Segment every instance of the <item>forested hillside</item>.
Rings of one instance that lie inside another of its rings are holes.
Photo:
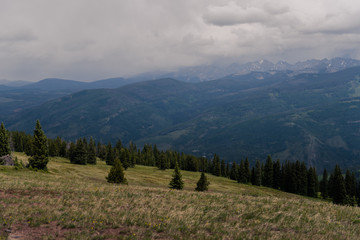
[[[125,143],[132,141],[140,145],[146,143],[156,144],[161,149],[172,149],[200,155],[211,156],[215,151],[227,161],[238,161],[247,156],[252,163],[257,159],[265,159],[269,153],[276,159],[293,161],[299,160],[318,168],[331,167],[338,163],[345,167],[355,167],[360,154],[357,145],[359,134],[360,113],[358,109],[360,105],[360,68],[351,68],[343,71],[329,74],[305,74],[293,76],[287,72],[253,73],[246,75],[232,75],[222,79],[194,84],[181,82],[171,79],[164,79],[133,84],[116,89],[105,89],[81,91],[46,103],[40,106],[13,116],[6,121],[10,129],[30,131],[35,120],[40,119],[48,136],[53,137],[59,136],[72,140],[81,136],[92,137],[105,143],[109,141],[115,143],[119,138]]]

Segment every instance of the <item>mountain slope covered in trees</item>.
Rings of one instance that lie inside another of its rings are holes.
[[[191,152],[200,155],[211,155],[214,151],[228,161],[237,161],[248,156],[250,160],[265,159],[268,154],[281,160],[300,160],[319,168],[332,167],[337,163],[347,167],[356,166],[360,155],[357,144],[360,133],[359,129],[360,123],[360,68],[357,67],[334,73],[326,74],[304,74],[293,76],[288,72],[254,73],[246,75],[231,75],[223,79],[193,84],[170,79],[164,79],[133,84],[116,89],[101,89],[81,91],[46,103],[28,111],[24,111],[7,119],[6,125],[11,129],[30,131],[35,120],[39,118],[48,136],[53,137],[60,136],[70,140],[83,136],[92,137],[103,142],[122,140],[125,144],[131,140],[139,144],[147,143],[156,144],[163,149],[172,148],[179,151]]]

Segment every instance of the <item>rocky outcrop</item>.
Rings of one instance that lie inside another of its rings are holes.
[[[11,156],[12,155],[4,155],[6,156],[1,156],[0,159],[0,165],[14,166],[14,161]]]

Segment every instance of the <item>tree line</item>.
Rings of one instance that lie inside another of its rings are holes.
[[[104,161],[109,165],[114,166],[120,164],[125,169],[139,165],[154,166],[162,170],[169,169],[178,169],[212,174],[216,176],[226,177],[241,183],[268,187],[296,194],[318,198],[330,199],[337,204],[360,205],[360,183],[356,181],[355,173],[347,170],[344,177],[338,164],[330,175],[325,168],[320,182],[315,167],[307,167],[305,163],[300,161],[292,162],[286,161],[282,163],[278,160],[274,162],[269,155],[264,164],[257,160],[252,168],[248,159],[242,160],[237,164],[236,162],[226,163],[215,153],[212,159],[190,155],[170,150],[159,150],[156,145],[145,144],[142,148],[138,148],[132,141],[126,148],[119,139],[113,147],[110,142],[106,145],[93,139],[80,138],[73,142],[68,142],[58,137],[54,139],[47,139],[41,128],[41,124],[37,121],[33,135],[18,131],[8,132],[2,122],[0,130],[0,156],[9,154],[11,150],[25,153],[30,156],[30,166],[35,168],[42,169],[46,168],[47,160],[47,155],[54,157],[58,156],[68,158],[73,164],[96,164],[97,159]],[[118,159],[119,163],[115,164]]]

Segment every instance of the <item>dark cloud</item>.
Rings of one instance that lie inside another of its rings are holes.
[[[13,79],[36,80],[47,77],[56,77],[89,81],[108,77],[125,76],[153,70],[169,70],[184,66],[194,65],[229,59],[244,62],[260,59],[297,61],[309,58],[321,58],[347,54],[351,48],[352,57],[360,58],[359,44],[360,38],[358,17],[360,13],[360,2],[353,0],[343,2],[332,0],[321,0],[312,2],[280,0],[271,2],[264,0],[245,1],[213,0],[187,0],[179,1],[157,0],[152,1],[140,0],[125,1],[112,0],[102,1],[94,0],[54,1],[38,0],[2,0],[0,11],[0,79]]]

